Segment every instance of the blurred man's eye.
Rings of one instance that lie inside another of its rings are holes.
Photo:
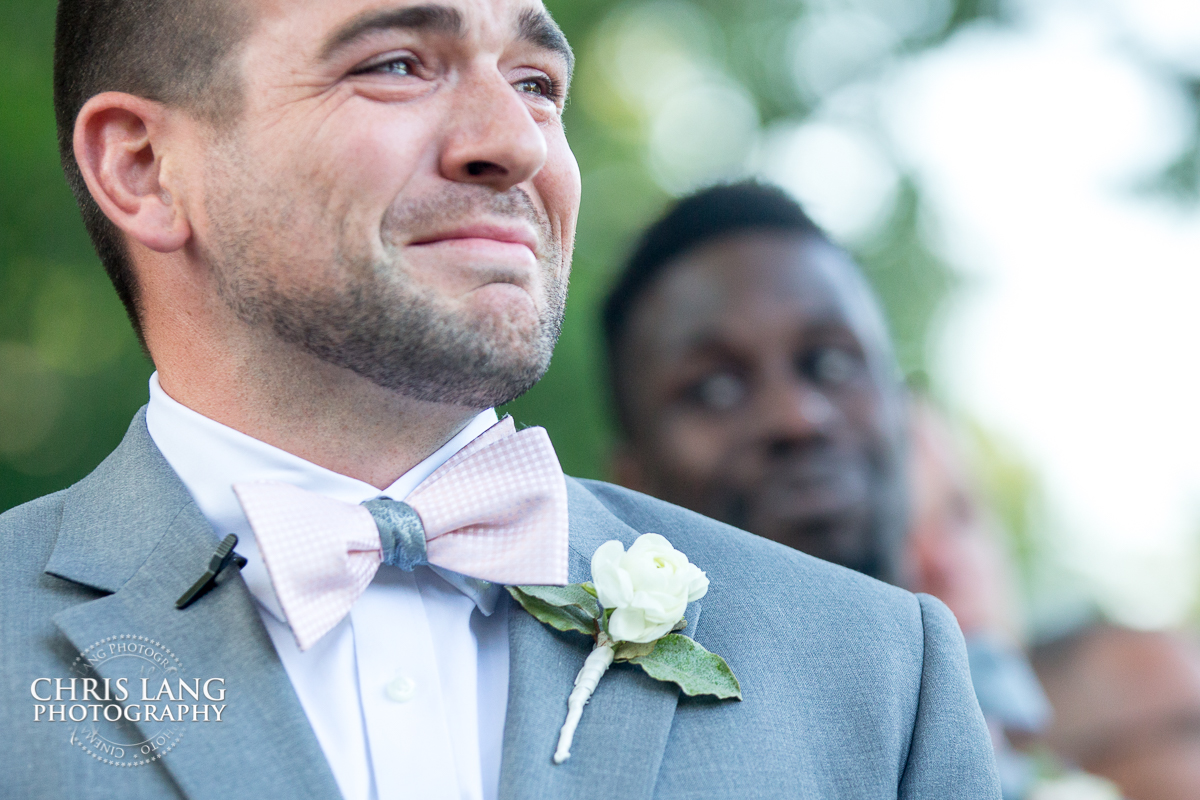
[[[863,367],[862,360],[840,348],[826,347],[808,353],[801,359],[800,368],[803,374],[817,384],[829,386],[838,386],[848,383],[856,377]]]
[[[695,385],[689,394],[696,403],[710,411],[727,411],[739,405],[747,395],[747,387],[742,379],[730,373],[725,372],[710,375]]]

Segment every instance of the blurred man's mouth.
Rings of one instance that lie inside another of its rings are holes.
[[[833,519],[862,514],[871,504],[871,484],[868,466],[857,459],[828,450],[790,458],[773,464],[757,495],[757,516],[773,518],[784,523],[801,523],[816,519]]]

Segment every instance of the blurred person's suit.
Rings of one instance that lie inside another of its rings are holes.
[[[588,650],[584,640],[553,632],[509,603],[511,672],[499,794],[507,798],[593,798],[599,790],[616,797],[997,798],[987,730],[972,696],[961,639],[953,618],[939,601],[903,591],[637,493],[601,483],[568,479],[572,582],[587,578],[590,554],[606,539],[631,543],[640,531],[660,531],[708,572],[712,589],[687,612],[690,633],[727,659],[744,687],[743,703],[696,701],[626,665],[617,665],[601,683],[581,722],[570,762],[557,766],[549,759],[575,674]],[[213,591],[183,611],[174,602],[210,557],[218,539],[149,437],[143,411],[136,416],[122,444],[94,473],[75,486],[0,515],[2,637],[0,641],[0,723],[9,736],[0,758],[5,797],[337,798],[338,788],[239,572],[226,570]],[[87,757],[69,742],[69,725],[33,721],[30,683],[39,676],[67,676],[76,655],[100,638],[127,631],[169,641],[190,675],[224,677],[227,709],[220,725],[191,725],[178,747],[154,765],[118,770]]]

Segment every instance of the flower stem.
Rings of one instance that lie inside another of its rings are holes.
[[[592,695],[602,677],[613,662],[615,651],[612,640],[602,632],[595,647],[585,661],[575,680],[574,687],[568,699],[568,711],[553,758],[554,763],[560,764],[569,758],[574,734],[581,717],[585,705]]]

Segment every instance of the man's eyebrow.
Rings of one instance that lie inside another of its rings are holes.
[[[568,80],[573,73],[574,61],[573,52],[562,30],[547,12],[542,10],[526,9],[520,13],[518,20],[518,39],[554,52],[561,56],[567,64]]]
[[[422,30],[446,34],[460,38],[465,35],[465,26],[459,10],[445,6],[429,4],[403,8],[366,12],[350,20],[329,37],[321,49],[321,59],[326,60],[342,48],[363,37],[379,31],[394,29]]]

